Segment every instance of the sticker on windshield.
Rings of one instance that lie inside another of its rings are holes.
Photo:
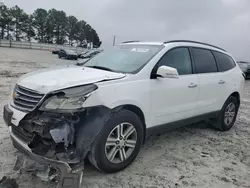
[[[151,49],[138,48],[134,48],[130,51],[135,52],[147,52]]]

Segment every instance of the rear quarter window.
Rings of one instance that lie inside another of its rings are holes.
[[[233,59],[229,56],[225,54],[219,52],[213,51],[213,53],[216,59],[220,73],[221,72],[227,71],[235,67],[236,65]]]

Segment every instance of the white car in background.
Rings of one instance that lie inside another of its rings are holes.
[[[96,168],[109,173],[119,171],[125,168],[133,162],[146,138],[154,130],[160,127],[166,129],[175,128],[207,119],[211,121],[213,126],[222,131],[227,131],[233,126],[236,119],[243,93],[245,80],[239,67],[231,55],[224,50],[215,46],[203,43],[191,41],[145,42],[130,41],[117,46],[110,50],[106,50],[80,65],[75,65],[42,70],[27,74],[19,79],[13,91],[9,104],[4,107],[4,119],[10,130],[10,134],[15,147],[34,159],[42,156],[44,161],[53,161],[53,164],[64,163],[70,166],[83,163],[86,156]]]

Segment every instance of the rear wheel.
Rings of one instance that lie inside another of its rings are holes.
[[[227,99],[227,100],[223,106],[223,107],[220,113],[219,117],[211,122],[212,126],[219,130],[223,131],[227,131],[231,129],[234,124],[236,120],[237,115],[239,107],[239,105],[238,101],[235,97],[231,96]]]
[[[116,172],[122,170],[131,164],[139,153],[143,140],[143,127],[142,123],[137,115],[132,112],[128,110],[121,110],[111,117],[105,124],[99,135],[94,143],[91,151],[88,157],[90,162],[97,168],[105,172],[110,173]]]

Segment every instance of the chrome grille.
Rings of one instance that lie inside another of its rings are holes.
[[[26,111],[32,111],[38,104],[41,100],[43,98],[44,94],[39,93],[39,92],[28,89],[17,85],[13,93],[13,99],[14,107],[15,107],[21,110]]]

